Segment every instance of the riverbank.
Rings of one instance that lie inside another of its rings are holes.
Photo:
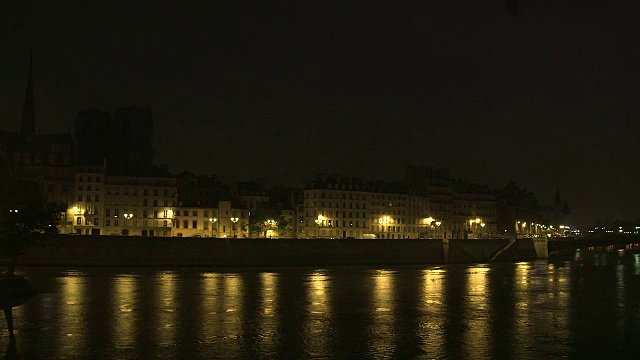
[[[546,243],[529,239],[510,240],[506,239],[305,239],[248,239],[100,236],[60,235],[41,241],[26,249],[18,261],[18,265],[129,266],[213,266],[220,267],[243,266],[358,265],[387,265],[465,263],[526,260],[547,257]]]

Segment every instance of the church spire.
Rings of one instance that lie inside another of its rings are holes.
[[[34,136],[36,131],[35,114],[35,106],[33,86],[33,52],[31,48],[30,55],[28,77],[26,92],[23,105],[23,110],[21,122],[20,133],[23,137],[30,137]]]

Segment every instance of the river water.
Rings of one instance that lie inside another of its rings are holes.
[[[428,359],[445,359],[640,358],[640,254],[579,254],[571,260],[413,267],[372,268],[362,267],[246,269],[190,269],[22,268],[22,273],[42,291],[26,304],[14,309],[18,357],[26,359]],[[8,345],[8,333],[3,323],[0,346]]]

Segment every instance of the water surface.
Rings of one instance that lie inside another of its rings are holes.
[[[201,269],[158,269],[86,268],[82,269],[26,268],[20,270],[43,292],[14,311],[18,352],[21,358],[66,359],[459,359],[499,358],[509,359],[574,358],[640,358],[640,261],[639,254],[581,254],[571,261],[544,261],[427,267],[368,268],[363,267],[250,269],[219,270]],[[9,340],[4,323],[0,344],[5,347]]]

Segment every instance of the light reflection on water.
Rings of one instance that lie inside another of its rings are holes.
[[[330,290],[331,275],[325,270],[321,270],[311,273],[307,278],[307,303],[306,318],[304,329],[304,344],[306,345],[308,354],[313,357],[326,358],[330,357],[330,327],[333,315],[331,311],[329,288]]]
[[[627,355],[633,352],[640,322],[640,284],[638,255],[630,254],[618,261],[619,255],[613,251],[610,258],[580,256],[578,260],[562,262],[545,261],[417,268],[401,267],[391,269],[345,268],[312,269],[296,268],[267,271],[246,269],[232,273],[183,269],[173,271],[88,269],[81,271],[62,271],[44,268],[27,269],[27,276],[44,292],[15,311],[18,347],[23,358],[171,359],[176,358],[216,359],[437,358],[541,358]],[[7,342],[6,331],[1,339]]]

